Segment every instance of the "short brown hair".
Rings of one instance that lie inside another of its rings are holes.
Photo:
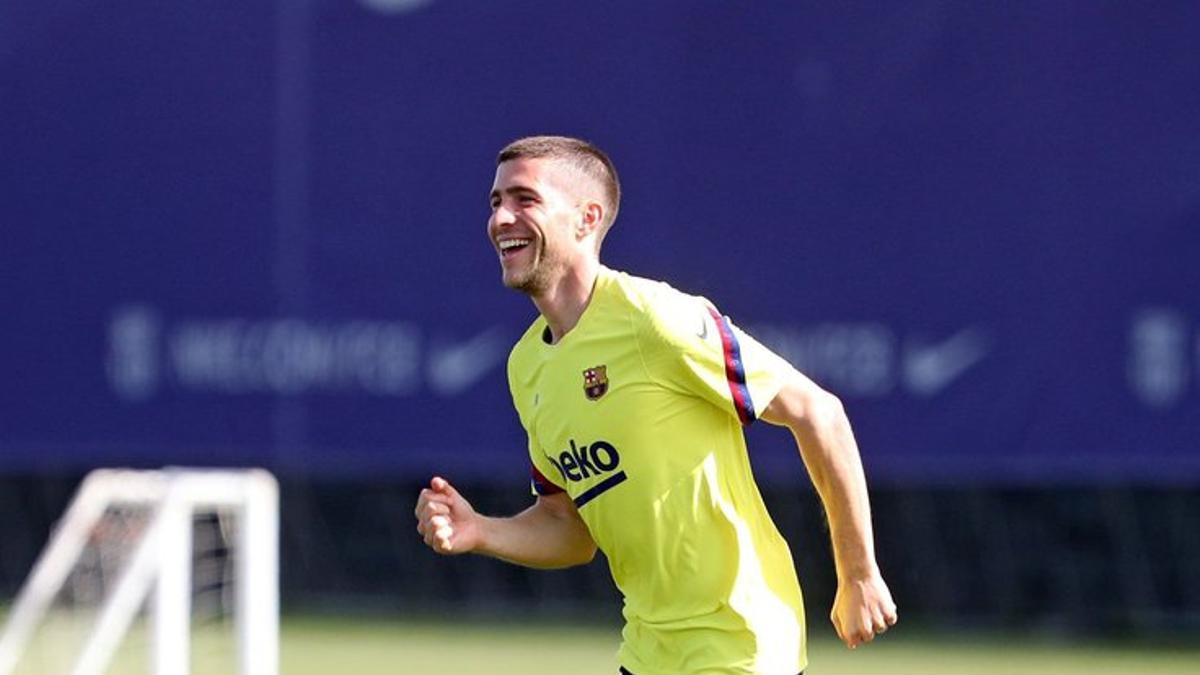
[[[571,137],[542,135],[522,138],[511,142],[500,151],[496,165],[519,158],[550,158],[562,161],[596,181],[603,188],[605,213],[601,226],[600,236],[601,240],[616,219],[620,204],[620,185],[615,167],[609,157],[601,149],[586,141]]]

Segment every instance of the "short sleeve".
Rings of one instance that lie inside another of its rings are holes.
[[[651,369],[669,385],[696,395],[727,411],[746,426],[754,421],[777,395],[793,366],[738,327],[705,298],[686,295],[670,289],[647,307],[653,355],[649,357]]]
[[[557,484],[555,480],[562,480],[556,469],[540,449],[531,435],[529,443],[531,493],[540,496],[555,494],[564,492],[564,488]]]
[[[507,367],[509,385],[513,403],[521,424],[528,436],[528,453],[530,460],[530,485],[531,493],[537,495],[549,495],[565,491],[555,480],[562,481],[561,475],[544,453],[532,429],[531,414],[528,404],[531,398],[527,385],[522,384],[523,380],[516,376],[521,369],[518,363],[520,357],[518,351],[520,343],[510,355]],[[539,324],[535,322],[528,332],[536,331]]]

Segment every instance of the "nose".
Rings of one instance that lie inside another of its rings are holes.
[[[515,217],[512,211],[508,209],[502,204],[494,209],[491,215],[489,224],[493,227],[503,227],[511,225],[515,222]]]

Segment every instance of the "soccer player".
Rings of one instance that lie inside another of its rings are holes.
[[[618,656],[622,672],[649,675],[672,673],[764,673],[793,675],[806,668],[805,623],[800,589],[789,548],[768,515],[751,472],[742,427],[759,418],[790,429],[824,505],[831,530],[838,582],[831,618],[839,637],[852,649],[896,623],[896,608],[875,560],[867,488],[857,447],[841,402],[735,326],[706,299],[604,267],[599,260],[600,246],[618,214],[620,191],[616,170],[604,152],[582,140],[544,135],[516,140],[501,151],[492,191],[488,235],[499,256],[504,285],[529,295],[540,314],[513,349],[507,366],[512,398],[528,437],[534,504],[511,518],[482,516],[441,476],[419,494],[415,512],[424,542],[439,554],[479,553],[529,567],[556,568],[588,563],[602,549],[625,601],[623,640]]]

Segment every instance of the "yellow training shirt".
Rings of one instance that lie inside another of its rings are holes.
[[[623,594],[625,624],[620,664],[637,675],[692,673],[761,673],[795,675],[806,666],[802,599],[790,551],[768,515],[752,475],[741,426],[752,422],[775,396],[791,366],[731,324],[703,298],[684,294],[667,285],[602,268],[588,305],[576,326],[557,344],[549,345],[546,321],[540,316],[514,347],[507,366],[510,388],[522,423],[528,434],[534,489],[539,494],[567,492],[609,563],[613,579]]]

